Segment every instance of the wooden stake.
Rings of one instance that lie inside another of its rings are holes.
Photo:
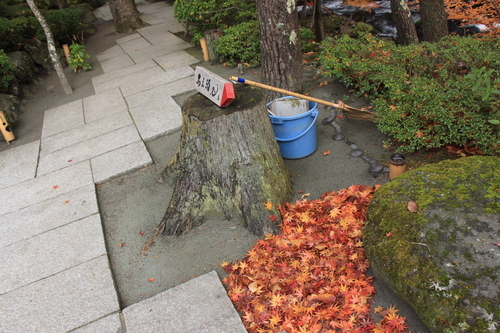
[[[207,43],[205,38],[200,38],[200,43],[202,50],[205,63],[206,62],[210,60],[209,51],[208,53]]]

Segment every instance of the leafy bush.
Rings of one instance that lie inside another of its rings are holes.
[[[450,144],[474,146],[488,154],[498,154],[500,150],[500,134],[496,123],[500,118],[500,55],[498,51],[500,43],[499,39],[452,37],[448,37],[437,43],[424,43],[407,46],[397,46],[391,42],[366,35],[358,39],[343,36],[334,41],[328,41],[323,44],[324,50],[320,59],[327,73],[337,77],[348,86],[356,87],[360,93],[375,100],[377,116],[377,124],[380,130],[390,135],[403,144],[399,151],[440,147]]]
[[[249,67],[256,67],[260,65],[260,39],[258,21],[254,20],[230,27],[224,30],[224,34],[215,43],[216,53],[221,56],[221,61],[225,61],[229,65],[234,65],[238,63],[244,63]]]
[[[13,75],[11,75],[10,71],[13,65],[9,62],[8,57],[5,53],[3,49],[0,49],[0,85],[5,86],[3,87],[8,87],[10,82],[13,78]]]
[[[83,22],[85,14],[83,10],[76,8],[65,8],[67,9],[55,10],[50,10],[43,14],[52,32],[54,39],[62,44],[68,43],[76,36],[80,35],[84,27]],[[41,26],[37,24],[36,37],[40,40],[46,40],[45,34]]]
[[[205,31],[213,29],[224,29],[242,22],[256,19],[256,11],[255,0],[176,0],[174,4],[174,11],[176,19],[185,25],[187,30],[193,37],[192,43],[197,42],[200,38],[204,36]]]
[[[37,19],[33,15],[29,8],[21,10],[19,6],[17,13],[18,15],[11,18],[0,17],[0,44],[0,48],[7,50],[17,49],[25,40],[30,39],[34,36],[40,40],[46,40],[45,34]],[[83,23],[85,12],[79,8],[68,8],[60,10],[50,10],[43,13],[44,17],[48,24],[52,32],[55,41],[61,44],[69,43],[74,37],[80,35],[85,27]]]
[[[221,56],[220,60],[232,66],[238,63],[245,63],[249,67],[255,67],[260,66],[260,41],[259,25],[258,21],[252,20],[225,29],[223,36],[216,40],[215,45],[217,54]],[[300,27],[302,52],[316,51],[317,45],[314,41],[315,35],[310,29]]]
[[[303,53],[312,52],[316,51],[319,45],[319,44],[315,42],[315,35],[313,31],[309,29],[304,27],[300,27],[301,45],[301,49]]]
[[[69,58],[69,65],[73,70],[75,72],[82,70],[86,71],[92,69],[92,68],[88,62],[89,55],[86,52],[84,46],[74,42],[69,46],[70,51]]]

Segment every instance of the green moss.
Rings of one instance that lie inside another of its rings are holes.
[[[474,292],[478,279],[496,276],[500,273],[499,269],[477,267],[475,256],[480,251],[472,244],[467,243],[456,245],[465,239],[471,242],[475,240],[474,233],[481,232],[489,233],[488,224],[474,218],[475,216],[485,214],[498,214],[500,210],[500,174],[498,170],[500,157],[470,157],[452,161],[445,161],[408,172],[380,188],[375,194],[368,208],[368,220],[364,233],[364,242],[368,258],[377,276],[384,276],[388,284],[417,311],[419,315],[433,332],[489,332],[486,327],[491,327],[491,322],[487,323],[487,316],[493,315],[498,322],[500,309],[493,307],[487,297],[480,297]],[[485,314],[471,317],[470,313],[464,310],[464,303],[477,305],[480,301]],[[419,205],[419,213],[413,213],[407,210],[407,203],[411,198]]]

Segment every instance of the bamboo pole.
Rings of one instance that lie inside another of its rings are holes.
[[[319,99],[305,95],[274,87],[260,83],[256,82],[233,76],[228,79],[235,82],[243,83],[265,89],[288,95],[303,99],[320,104],[340,109],[347,112],[356,112],[356,118],[365,120],[372,120],[376,115],[372,112],[355,108],[345,104],[341,101],[338,101],[338,104],[332,102]]]

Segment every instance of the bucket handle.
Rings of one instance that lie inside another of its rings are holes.
[[[318,117],[318,111],[316,110],[311,113],[311,114],[314,118],[313,120],[306,130],[296,136],[291,138],[283,139],[276,137],[277,142],[278,141],[285,142],[293,141],[298,139],[307,133],[312,127],[312,126],[316,124],[316,121]]]

